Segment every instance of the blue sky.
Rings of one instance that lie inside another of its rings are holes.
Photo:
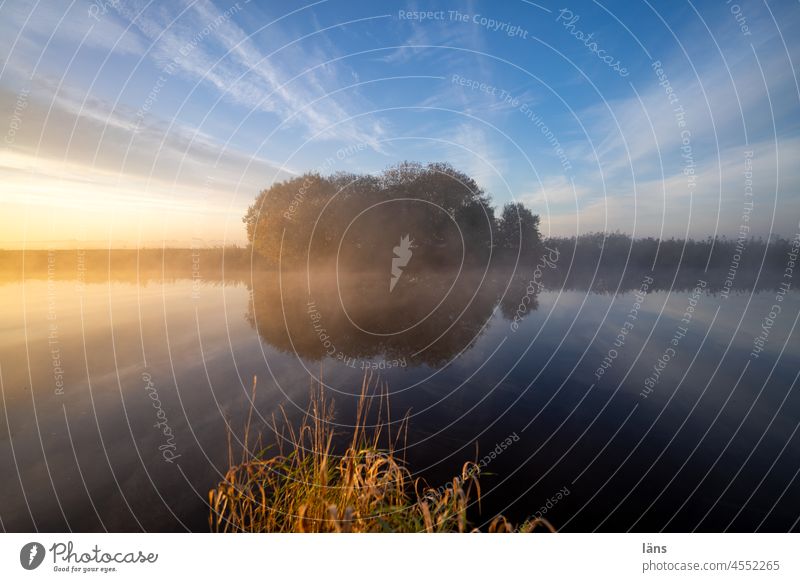
[[[800,219],[800,90],[797,77],[799,7],[797,2],[523,2],[244,2],[96,2],[65,3],[6,2],[0,9],[0,51],[7,57],[0,72],[0,102],[6,116],[0,175],[4,213],[2,246],[47,246],[72,241],[115,246],[209,244],[244,241],[240,216],[259,190],[278,180],[311,170],[374,172],[403,160],[446,161],[474,176],[498,205],[517,199],[542,216],[544,233],[563,235],[614,229],[640,236],[737,236],[746,201],[754,201],[747,223],[755,236],[794,235]],[[744,194],[752,179],[752,198]]]

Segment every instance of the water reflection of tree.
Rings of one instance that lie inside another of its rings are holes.
[[[337,275],[330,273],[286,273],[279,279],[273,274],[255,277],[250,285],[251,301],[248,319],[264,341],[281,351],[295,353],[304,358],[316,360],[326,357],[342,359],[369,359],[379,357],[389,360],[405,359],[406,365],[423,364],[440,367],[460,352],[469,348],[480,336],[499,302],[505,319],[513,318],[529,283],[519,277],[508,283],[508,272],[471,270],[460,273],[410,269],[391,293],[388,287],[388,271],[351,273]],[[536,309],[535,295],[522,318]],[[507,285],[508,291],[500,302]]]

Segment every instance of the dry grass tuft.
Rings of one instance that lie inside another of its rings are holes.
[[[293,429],[283,409],[279,430],[277,419],[272,419],[279,443],[277,454],[266,458],[265,450],[255,456],[247,452],[252,410],[246,424],[243,456],[239,463],[231,466],[222,482],[209,492],[211,530],[217,532],[474,532],[467,519],[467,510],[473,498],[480,504],[480,486],[476,463],[465,463],[460,476],[453,479],[452,486],[438,491],[413,478],[404,462],[396,453],[399,440],[407,438],[407,417],[402,420],[397,431],[392,435],[387,386],[374,385],[379,390],[377,420],[368,432],[366,423],[370,412],[372,377],[364,376],[352,437],[346,450],[340,456],[333,452],[333,405],[325,396],[321,385],[312,389],[311,403],[299,427]],[[488,532],[532,531],[539,526],[555,531],[547,521],[542,519],[530,520],[517,530],[501,515],[489,524]]]

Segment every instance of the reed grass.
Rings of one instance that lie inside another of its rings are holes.
[[[222,482],[209,492],[211,531],[218,532],[460,532],[478,531],[468,522],[468,509],[472,503],[480,504],[479,466],[471,462],[464,463],[460,474],[452,479],[452,487],[433,489],[422,480],[413,478],[403,459],[398,454],[398,444],[407,439],[408,417],[404,417],[393,434],[386,387],[365,374],[357,406],[355,422],[345,450],[338,454],[334,451],[334,407],[320,385],[313,387],[310,403],[299,426],[293,428],[283,408],[272,421],[278,444],[275,452],[261,448],[260,441],[250,448],[249,436],[252,420],[252,406],[245,425],[241,461],[231,465]],[[556,531],[545,519],[532,519],[517,529],[501,515],[488,523],[488,532],[528,532],[540,528]],[[378,401],[377,421],[370,424],[371,405]]]

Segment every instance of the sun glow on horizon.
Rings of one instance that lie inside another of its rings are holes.
[[[147,246],[184,247],[244,243],[246,239],[241,219],[249,200],[227,205],[216,202],[225,196],[224,192],[212,191],[200,192],[188,186],[141,178],[6,150],[0,152],[0,196],[4,202],[0,225],[0,248],[10,249],[73,248],[115,248]]]

